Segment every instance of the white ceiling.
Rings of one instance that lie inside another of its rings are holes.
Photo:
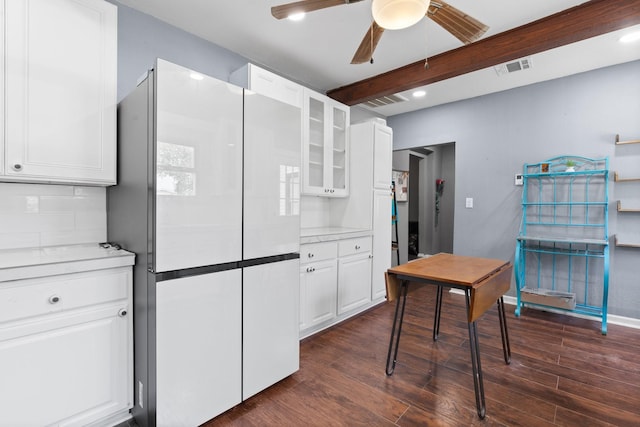
[[[337,6],[309,13],[303,21],[276,20],[270,13],[270,7],[289,2],[285,0],[116,0],[122,4],[136,9],[246,57],[251,61],[322,92],[368,78],[461,46],[460,42],[432,21],[425,18],[414,26],[403,30],[385,32],[375,52],[373,64],[350,65],[351,58],[371,23],[370,0]],[[631,28],[531,56],[532,68],[499,77],[493,68],[478,71],[426,86],[427,97],[414,101],[408,93],[402,93],[409,101],[372,110],[382,115],[388,116],[585,71],[609,65],[640,59],[640,44],[623,45],[616,41]],[[490,27],[484,38],[583,3],[585,0],[538,0],[534,1],[494,0],[448,0],[449,4],[476,18]]]

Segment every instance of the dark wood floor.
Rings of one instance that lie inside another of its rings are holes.
[[[435,289],[426,287],[409,294],[397,366],[393,376],[386,377],[384,368],[394,307],[394,303],[386,303],[358,317],[302,342],[299,372],[207,423],[206,427],[223,426],[462,426],[483,425],[516,426],[640,426],[640,330],[611,325],[607,336],[601,336],[599,322],[526,309],[520,318],[513,317],[513,306],[506,305],[513,363],[506,365],[503,360],[497,310],[491,309],[478,321],[487,410],[487,417],[480,421],[476,413],[463,296],[445,292],[439,342],[433,342],[431,338]]]

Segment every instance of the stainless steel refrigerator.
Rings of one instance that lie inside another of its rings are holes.
[[[134,284],[134,416],[139,426],[198,426],[297,370],[299,366],[298,318],[299,302],[299,231],[301,110],[158,58],[154,69],[118,107],[118,185],[108,189],[108,239],[135,253]]]

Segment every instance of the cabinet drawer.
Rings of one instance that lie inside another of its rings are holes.
[[[370,252],[372,245],[372,241],[371,237],[364,237],[360,238],[344,240],[339,242],[339,248],[338,253],[340,257],[362,253]]]
[[[131,267],[116,269],[104,270],[34,279],[29,279],[0,283],[0,322],[12,321],[39,315],[67,310],[124,299],[128,297],[131,274]]]
[[[338,251],[336,242],[325,242],[321,243],[316,243],[301,245],[300,248],[300,263],[303,264],[311,262],[336,258]]]

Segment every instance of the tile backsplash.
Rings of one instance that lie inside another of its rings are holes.
[[[7,249],[50,246],[73,244],[93,243],[106,241],[106,189],[102,187],[93,187],[39,184],[0,183],[0,249]]]

